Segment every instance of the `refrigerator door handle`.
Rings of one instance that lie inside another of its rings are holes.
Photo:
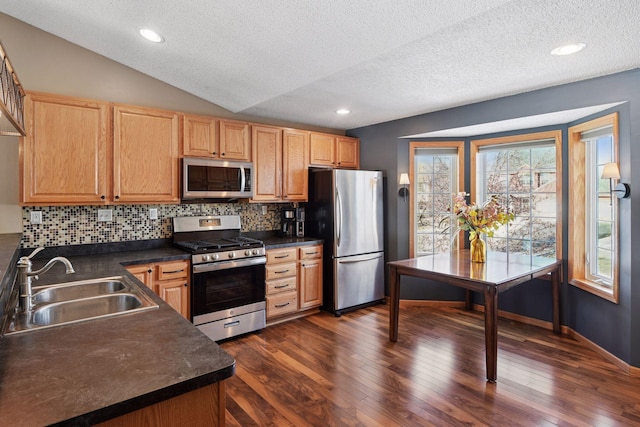
[[[336,187],[336,191],[335,196],[337,209],[336,220],[336,239],[337,245],[339,248],[341,239],[342,213],[342,204],[339,191]]]
[[[367,258],[361,258],[354,260],[340,260],[337,262],[345,264],[352,263],[356,263],[360,262],[369,261],[382,257],[382,254],[377,254]]]

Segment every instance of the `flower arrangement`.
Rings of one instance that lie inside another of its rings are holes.
[[[500,204],[495,196],[481,206],[479,206],[475,203],[468,205],[465,198],[468,194],[464,192],[460,192],[455,196],[454,203],[454,214],[457,218],[459,230],[464,230],[470,232],[469,239],[474,240],[478,234],[485,234],[489,237],[493,237],[494,232],[502,225],[506,224],[516,218],[513,213],[508,212],[508,209]]]

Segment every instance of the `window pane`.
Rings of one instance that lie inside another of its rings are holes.
[[[446,252],[450,251],[456,224],[452,224],[451,213],[454,193],[458,192],[457,173],[457,154],[442,154],[442,150],[419,149],[414,152],[415,192],[414,222],[415,226],[414,245],[414,255],[419,256],[439,252]]]
[[[530,255],[535,254],[555,256],[556,246],[557,207],[556,182],[556,152],[555,141],[537,141],[529,143],[520,143],[516,146],[498,145],[481,149],[476,162],[479,186],[476,190],[480,196],[481,203],[496,195],[501,203],[508,206],[510,212],[514,213],[515,218],[511,223],[496,230],[493,238],[488,241],[489,249],[495,251],[506,251]]]

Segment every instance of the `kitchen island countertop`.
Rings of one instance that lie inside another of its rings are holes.
[[[223,380],[234,374],[235,360],[141,283],[136,283],[159,305],[157,309],[5,336],[0,339],[0,425],[90,425],[119,416]],[[122,265],[189,258],[189,254],[173,248],[158,248],[141,251],[69,257],[77,273],[65,276],[63,265],[57,264],[34,284],[40,285],[93,278],[126,275],[133,278]],[[35,271],[50,259],[54,249],[50,247],[45,255],[39,253],[33,260]]]

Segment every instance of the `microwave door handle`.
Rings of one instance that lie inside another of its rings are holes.
[[[240,191],[243,192],[245,191],[245,186],[246,182],[245,175],[245,169],[244,167],[240,167],[239,169],[240,175]]]

